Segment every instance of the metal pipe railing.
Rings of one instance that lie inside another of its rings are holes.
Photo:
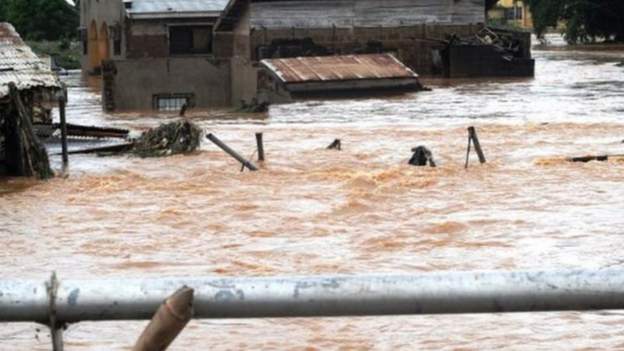
[[[55,320],[65,323],[98,320],[135,320],[150,319],[166,297],[184,285],[195,290],[194,304],[195,318],[244,318],[383,315],[511,312],[624,309],[624,270],[606,269],[593,271],[482,272],[434,273],[412,275],[363,276],[277,277],[255,278],[196,278],[97,280],[59,280],[54,300],[51,304],[46,282],[29,280],[0,280],[0,322],[34,321],[46,323],[50,320],[50,306],[54,306]]]

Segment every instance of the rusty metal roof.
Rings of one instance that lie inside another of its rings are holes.
[[[8,23],[0,23],[0,99],[8,94],[8,86],[12,81],[20,90],[41,87],[60,88],[61,84],[57,76],[50,68],[50,64],[36,56],[29,46],[25,44],[12,25]]]
[[[295,83],[364,80],[403,78],[415,78],[419,76],[390,54],[368,54],[364,55],[327,56],[317,57],[306,57],[271,59],[262,60],[261,64],[268,69],[284,83],[288,84]]]

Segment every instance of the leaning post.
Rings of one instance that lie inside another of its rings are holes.
[[[245,167],[246,167],[251,171],[256,171],[259,169],[251,163],[251,162],[247,160],[224,143],[214,135],[210,133],[205,137],[223,150],[225,152],[234,158],[238,161]]]
[[[168,347],[185,327],[191,319],[193,315],[193,308],[194,290],[185,286],[177,291],[163,302],[135,344],[132,351],[162,351],[167,349]]]
[[[465,168],[468,168],[470,152],[471,142],[474,146],[476,152],[478,156],[480,163],[482,164],[486,163],[486,159],[483,152],[474,126],[470,126],[468,129],[468,134],[469,134]]]

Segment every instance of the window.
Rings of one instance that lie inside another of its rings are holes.
[[[86,28],[79,28],[78,32],[79,36],[82,46],[83,51],[83,55],[87,55],[88,53],[88,34]]]
[[[188,108],[194,106],[194,94],[190,93],[179,93],[177,94],[158,94],[153,96],[153,109],[159,111],[167,112],[174,111],[176,112],[181,110],[182,106],[186,104]]]
[[[212,52],[212,26],[171,26],[169,30],[169,40],[170,54],[208,54]]]
[[[117,24],[115,26],[111,26],[110,29],[111,36],[113,40],[113,53],[116,57],[117,56],[121,55],[122,43],[122,32],[121,25]]]
[[[516,6],[512,8],[505,9],[505,18],[508,20],[521,20],[523,16],[523,8],[519,6]]]

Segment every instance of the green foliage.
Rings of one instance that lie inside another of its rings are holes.
[[[7,5],[6,0],[0,0],[0,22],[4,22],[7,21]]]
[[[58,40],[64,38],[75,38],[79,24],[79,12],[71,5],[64,0],[0,0],[0,17],[3,17],[4,10],[4,19],[14,25],[19,33],[26,39],[31,40]]]
[[[525,0],[531,9],[536,33],[540,36],[545,32],[547,28],[557,26],[559,21],[563,21],[566,25],[565,37],[568,42],[573,43],[594,41],[598,38],[609,40],[624,41],[624,0]]]
[[[47,56],[51,56],[60,67],[67,69],[80,69],[81,47],[79,42],[64,39],[59,41],[28,41],[27,43],[39,57]]]

